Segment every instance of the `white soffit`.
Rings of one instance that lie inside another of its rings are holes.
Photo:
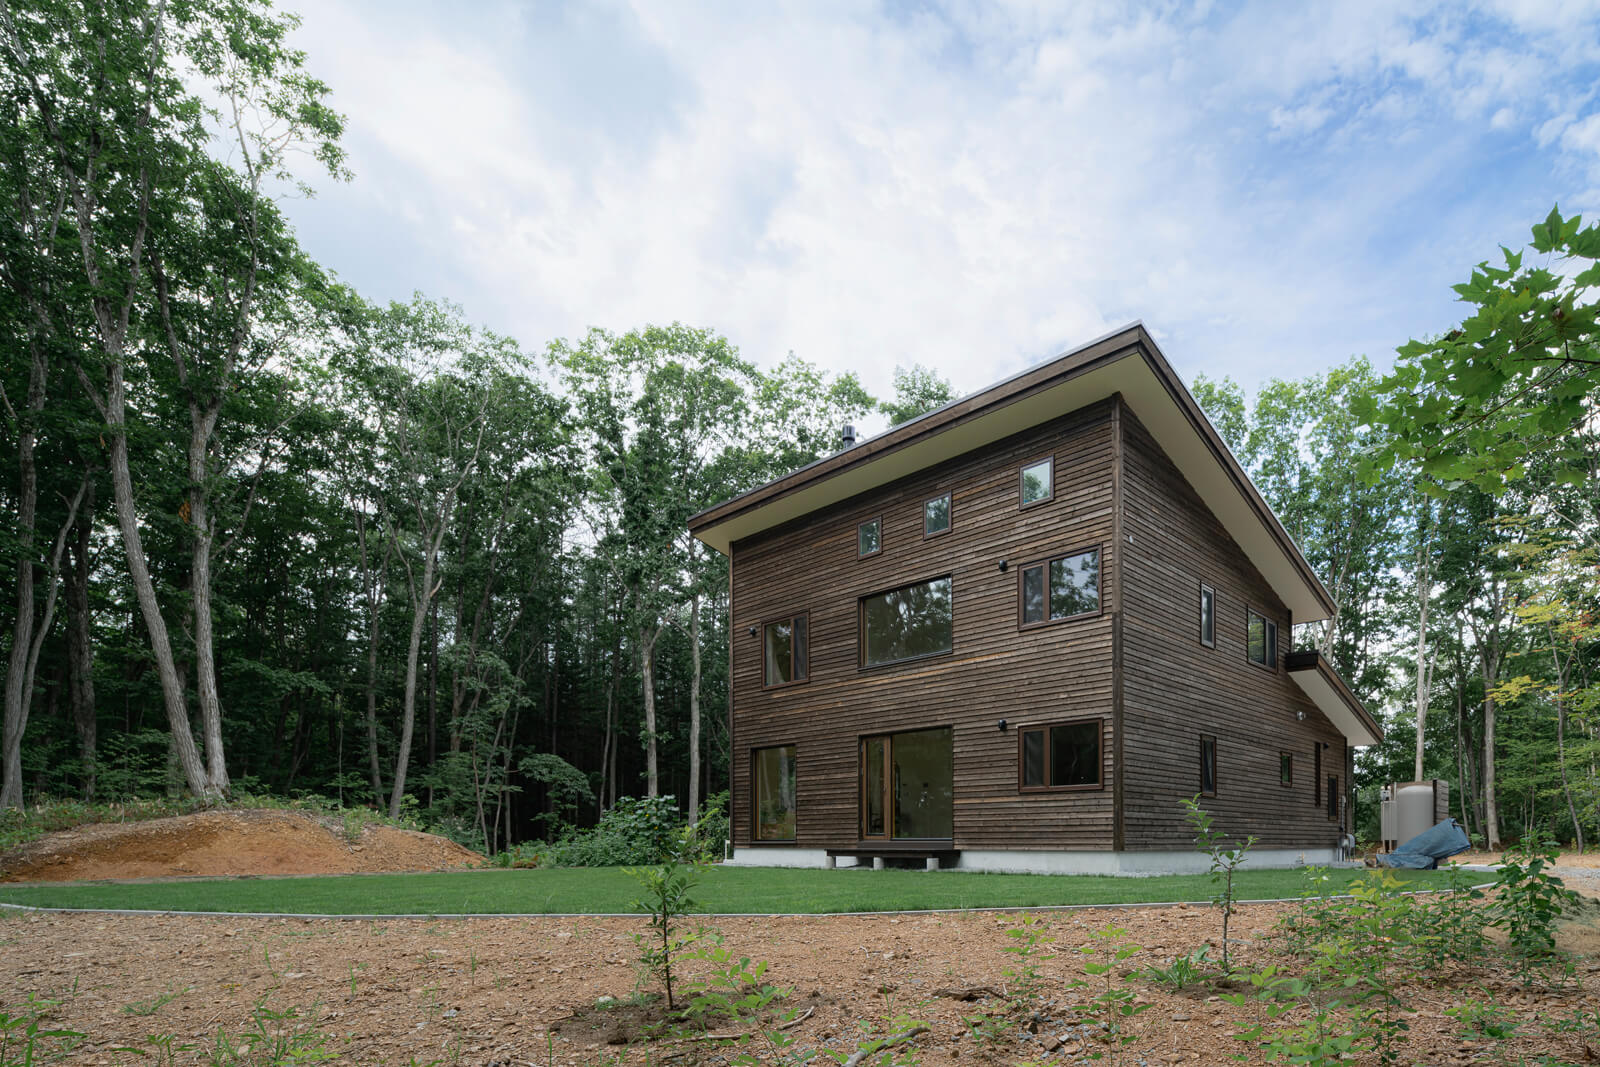
[[[1037,392],[1012,400],[984,413],[956,420],[944,429],[846,469],[698,531],[697,538],[726,555],[731,543],[878,487],[1120,393],[1147,429],[1300,623],[1325,618],[1326,609],[1230,474],[1227,468],[1136,348],[1126,355]]]
[[[1333,725],[1342,732],[1352,746],[1365,747],[1378,744],[1379,740],[1367,727],[1326,677],[1316,669],[1302,669],[1288,672],[1290,676],[1325,715]]]

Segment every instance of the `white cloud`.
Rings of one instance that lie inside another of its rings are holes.
[[[1021,2],[872,12],[852,5],[601,6],[572,9],[400,9],[345,0],[309,8],[300,42],[348,115],[355,182],[300,213],[303,239],[331,267],[374,295],[399,296],[415,287],[465,302],[471,314],[537,348],[555,336],[678,319],[719,328],[763,365],[791,350],[837,370],[856,370],[881,393],[896,362],[923,361],[969,389],[1136,316],[1161,331],[1182,371],[1256,377],[1309,370],[1446,325],[1454,315],[1447,287],[1474,261],[1580,190],[1558,186],[1487,190],[1523,181],[1484,156],[1482,136],[1521,137],[1553,160],[1600,152],[1600,129],[1582,115],[1594,68],[1593,12],[1576,21],[1564,5],[1524,4],[1462,16],[1450,5],[1351,3],[1317,11],[1265,3],[1219,14],[1080,4],[1058,11]]]

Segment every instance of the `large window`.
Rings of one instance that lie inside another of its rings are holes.
[[[808,636],[808,615],[801,614],[766,623],[764,627],[764,684],[769,687],[784,685],[805,680],[807,676]]]
[[[1101,784],[1101,748],[1102,720],[1093,719],[1046,726],[1019,728],[1019,787],[1024,790],[1048,789],[1099,788]]]
[[[858,557],[864,557],[876,554],[881,550],[881,517],[862,522],[858,527]]]
[[[949,727],[861,738],[861,835],[863,839],[950,839],[953,835],[953,758],[952,731]]]
[[[1254,610],[1247,610],[1247,656],[1250,661],[1276,670],[1277,664],[1277,624]]]
[[[1214,588],[1202,583],[1200,587],[1199,616],[1200,642],[1207,647],[1215,647],[1215,636],[1216,598]]]
[[[929,537],[950,531],[951,525],[951,494],[947,492],[924,502],[924,536]]]
[[[1200,792],[1207,796],[1214,796],[1217,791],[1217,745],[1215,736],[1202,735],[1200,742]]]
[[[952,613],[951,580],[948,576],[865,597],[860,602],[861,661],[865,667],[950,652],[952,648]]]
[[[794,841],[796,827],[795,816],[796,768],[795,745],[753,750],[754,838],[759,841]]]
[[[1098,578],[1099,548],[1092,549],[1026,566],[1020,570],[1020,605],[1022,625],[1038,624],[1097,613],[1100,609]]]
[[[1053,457],[1046,457],[1021,468],[1020,476],[1020,494],[1021,506],[1025,507],[1050,500],[1053,496]]]

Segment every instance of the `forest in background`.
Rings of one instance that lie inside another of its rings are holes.
[[[532,350],[427,297],[385,306],[366,300],[300,249],[278,203],[321,179],[350,180],[328,91],[286,41],[294,19],[254,2],[0,3],[0,196],[0,420],[0,614],[5,696],[0,808],[63,797],[317,795],[410,818],[488,852],[590,822],[624,796],[673,795],[690,815],[727,784],[727,561],[687,537],[689,514],[836,450],[842,422],[901,421],[951,400],[951,385],[920,366],[897,372],[894,400],[873,399],[853,375],[829,375],[794,355],[762,371],[713,330],[673,324],[554,340]],[[1596,286],[1600,233],[1554,211],[1519,250],[1458,286],[1467,317],[1447,336],[1406,344],[1387,375],[1360,358],[1320,375],[1268,382],[1251,397],[1230,380],[1196,379],[1194,393],[1340,604],[1329,622],[1296,627],[1295,646],[1321,648],[1389,731],[1358,763],[1364,836],[1375,836],[1375,784],[1420,775],[1451,780],[1458,817],[1491,847],[1538,824],[1583,845],[1600,835],[1597,608]]]

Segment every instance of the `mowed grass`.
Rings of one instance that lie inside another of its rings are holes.
[[[571,913],[587,914],[636,912],[638,883],[621,868],[573,868],[291,878],[248,878],[137,883],[0,885],[0,903],[62,908],[345,915]],[[1032,907],[1210,900],[1217,889],[1206,874],[1127,878],[1099,876],[1035,875],[886,869],[792,870],[716,866],[705,871],[692,894],[698,912],[788,914]],[[1304,871],[1241,871],[1235,878],[1236,900],[1295,898],[1307,885]],[[1391,872],[1415,890],[1445,888],[1445,872]],[[1370,875],[1360,871],[1336,871],[1332,885],[1339,889]]]

